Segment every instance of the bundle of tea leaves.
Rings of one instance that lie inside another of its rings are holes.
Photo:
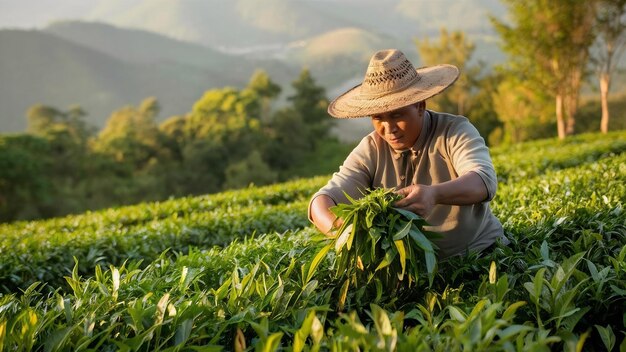
[[[335,248],[336,258],[334,265],[336,279],[343,280],[340,297],[340,303],[344,300],[349,287],[358,287],[374,283],[378,290],[396,288],[401,282],[410,286],[418,281],[419,275],[424,269],[427,274],[430,286],[434,277],[436,266],[436,247],[431,241],[437,234],[422,229],[427,223],[423,218],[409,211],[394,207],[393,203],[401,197],[391,190],[380,188],[371,191],[359,200],[348,197],[350,203],[336,206],[330,209],[342,222],[334,231],[336,235],[318,254],[326,253],[329,249]]]

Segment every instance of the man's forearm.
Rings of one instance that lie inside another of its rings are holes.
[[[487,199],[488,195],[487,187],[480,176],[474,172],[470,172],[456,179],[432,186],[435,188],[435,204],[458,205],[469,205],[482,202]]]
[[[336,221],[336,217],[329,209],[337,204],[328,196],[323,194],[318,196],[312,201],[311,206],[311,217],[314,224],[321,232],[329,236],[332,235],[331,231],[333,227],[333,223]]]

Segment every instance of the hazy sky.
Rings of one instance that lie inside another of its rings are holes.
[[[34,28],[32,27],[40,28],[57,19],[68,19],[79,18],[87,15],[94,7],[95,0],[0,0],[0,28]]]
[[[0,0],[0,28],[42,28],[54,20],[79,19],[84,19],[88,20],[94,16],[101,17],[102,11],[112,6],[131,8],[142,2],[142,0]],[[420,6],[430,3],[436,8],[453,8],[452,4],[460,5],[474,2],[465,0],[330,0],[285,0],[291,2],[315,2],[363,4],[372,3],[380,4],[388,1],[392,8],[400,3],[404,7]],[[491,7],[498,6],[499,0],[480,0],[478,1],[489,3]],[[237,0],[202,0],[206,2],[233,1]],[[239,0],[252,2],[261,0]]]

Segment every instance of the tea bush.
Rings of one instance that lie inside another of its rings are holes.
[[[492,253],[469,253],[438,262],[431,276],[427,270],[414,271],[415,283],[409,287],[374,284],[374,295],[363,295],[359,285],[344,285],[341,248],[309,226],[306,215],[307,199],[326,179],[293,182],[288,196],[277,195],[280,185],[264,188],[268,198],[250,189],[233,193],[124,208],[41,222],[4,225],[0,259],[0,279],[5,293],[0,294],[0,350],[141,350],[204,350],[313,351],[324,350],[473,351],[626,350],[626,156],[623,152],[624,131],[607,136],[584,135],[567,142],[545,141],[494,151],[494,160],[503,180],[492,206],[512,243],[508,246],[498,245]],[[399,260],[389,270],[409,271]],[[347,231],[341,247],[345,249],[352,232]],[[351,265],[348,270],[360,267],[355,256]],[[401,259],[399,248],[394,260]]]

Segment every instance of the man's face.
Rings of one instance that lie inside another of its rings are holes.
[[[373,126],[375,130],[382,138],[386,140],[393,149],[398,150],[403,150],[411,148],[418,138],[421,131],[423,115],[425,108],[425,104],[422,102],[407,106],[388,112],[371,116]]]

